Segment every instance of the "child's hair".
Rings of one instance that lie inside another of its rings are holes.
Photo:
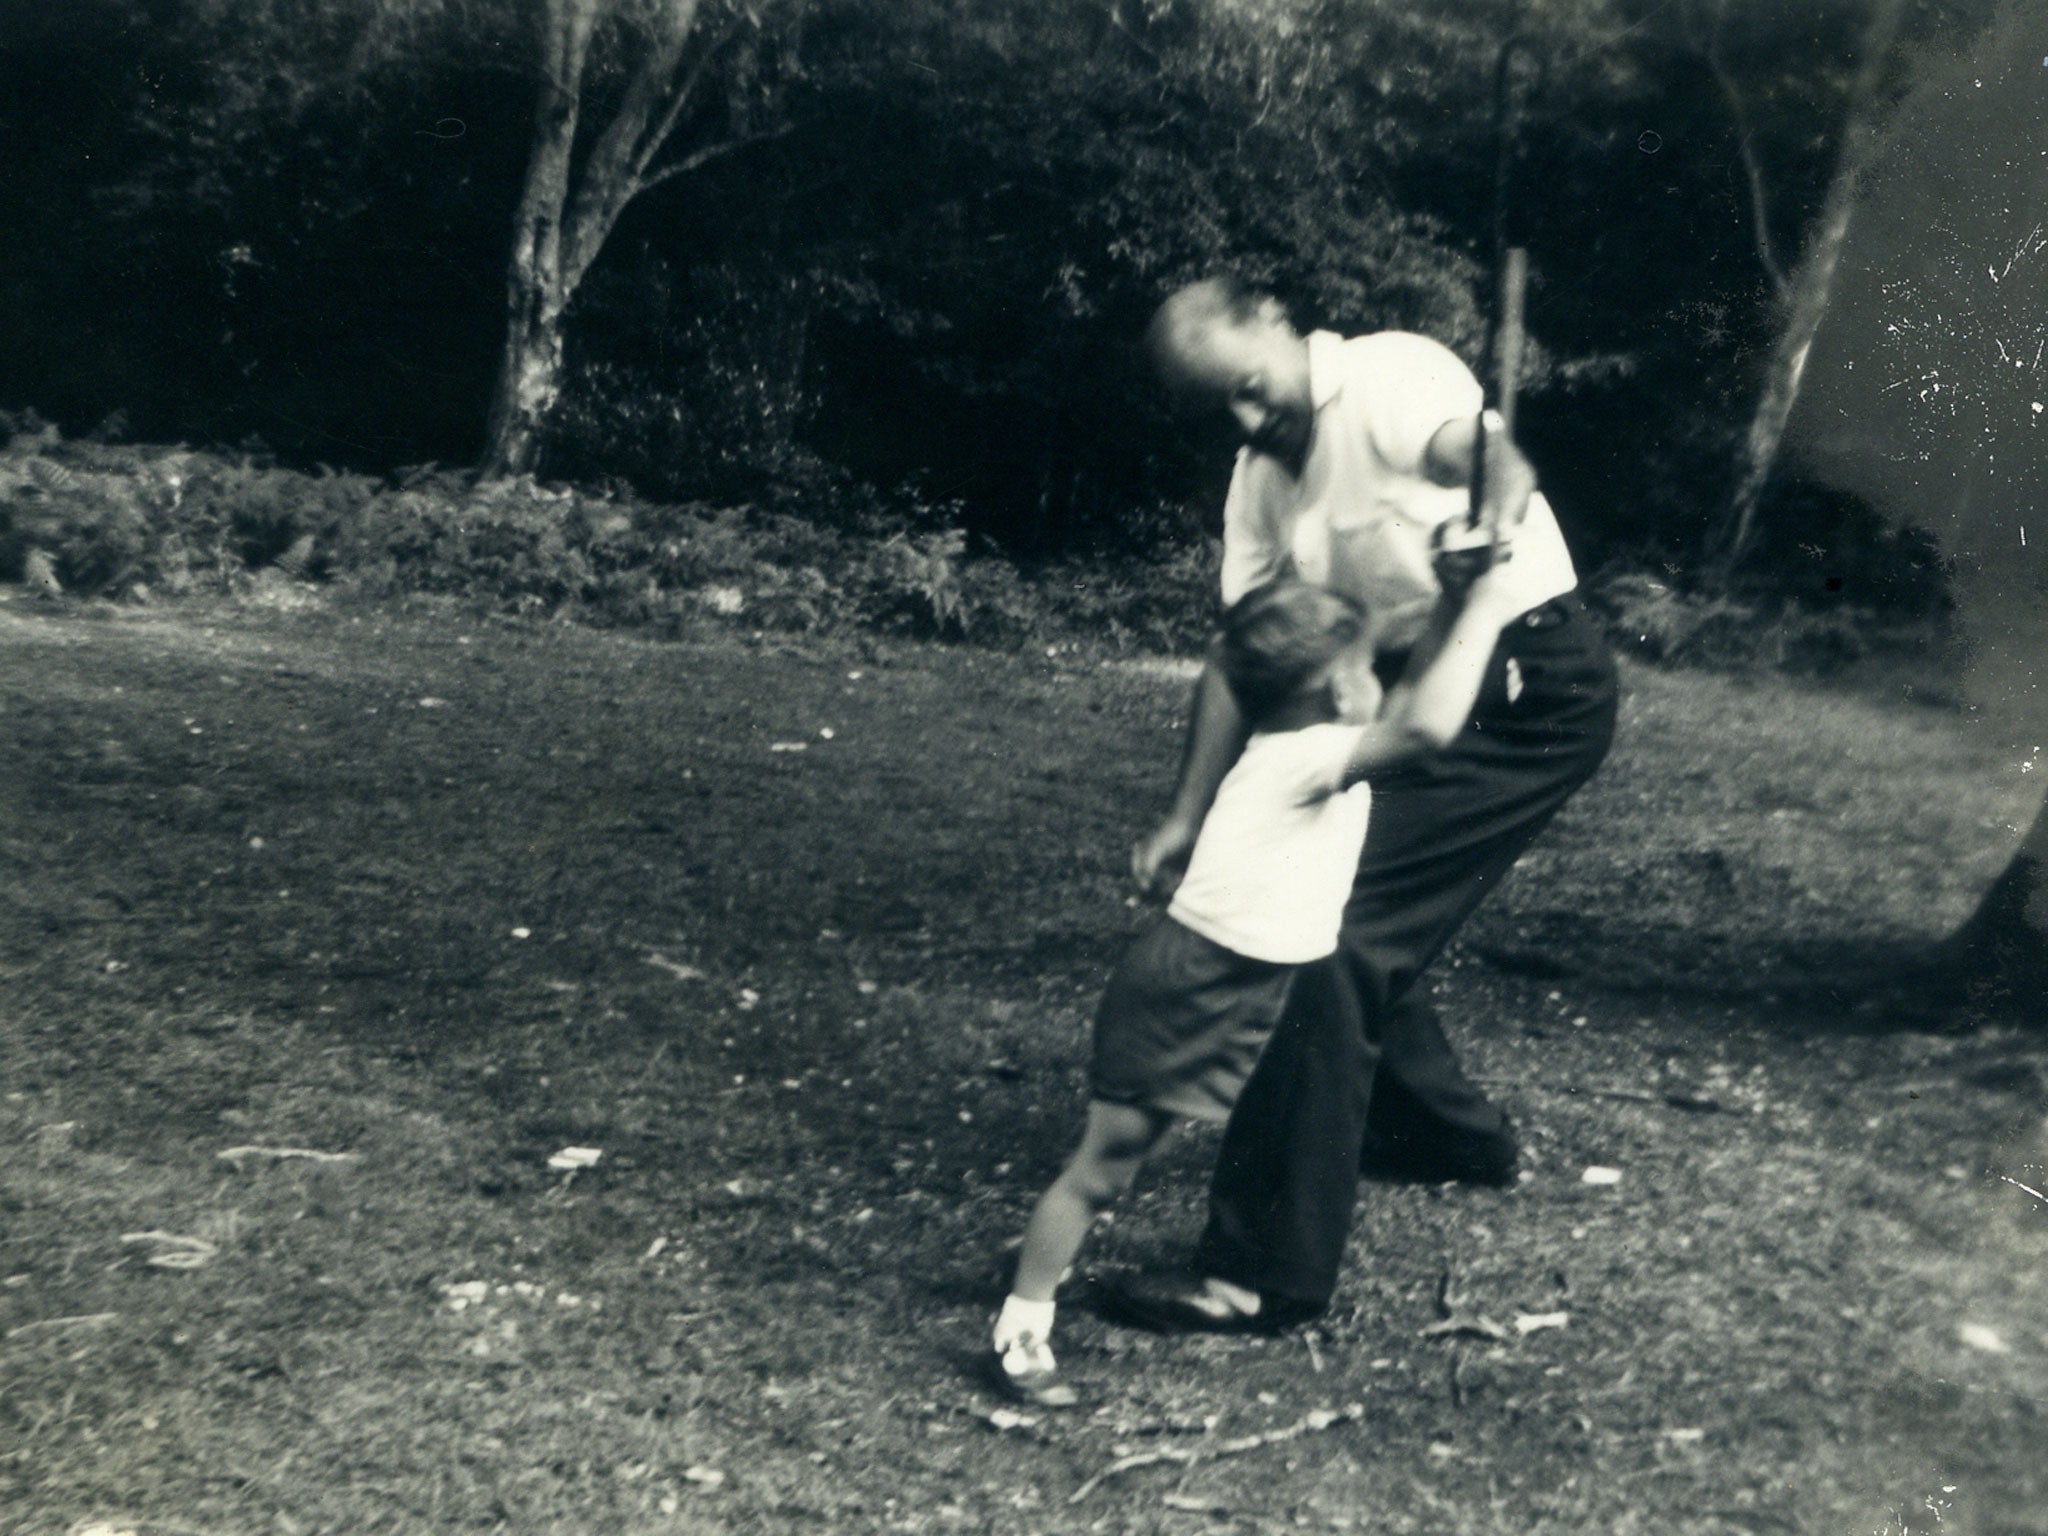
[[[1364,609],[1344,597],[1294,578],[1280,578],[1251,590],[1230,607],[1223,618],[1218,659],[1223,675],[1253,724],[1285,703],[1364,632]]]

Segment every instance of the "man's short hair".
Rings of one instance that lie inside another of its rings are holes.
[[[1239,704],[1254,723],[1288,701],[1365,631],[1366,612],[1347,598],[1292,577],[1282,577],[1252,589],[1229,608],[1223,618],[1217,661]]]
[[[1216,326],[1246,325],[1259,317],[1270,298],[1266,293],[1227,273],[1186,285],[1169,295],[1154,313],[1146,332],[1146,350],[1157,372],[1170,381],[1186,366],[1186,359],[1202,337]]]

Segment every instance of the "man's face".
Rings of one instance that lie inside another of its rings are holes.
[[[1269,373],[1262,371],[1241,377],[1229,396],[1229,413],[1243,443],[1259,453],[1265,454],[1298,468],[1306,457],[1313,432],[1313,407],[1305,393],[1298,396],[1281,388]]]
[[[1313,434],[1314,410],[1308,380],[1304,342],[1282,318],[1262,318],[1234,324],[1219,322],[1202,335],[1189,353],[1187,373],[1200,396],[1222,407],[1235,439],[1259,453],[1270,455],[1298,471],[1306,457]]]

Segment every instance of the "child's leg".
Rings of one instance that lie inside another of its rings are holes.
[[[1155,1109],[1096,1100],[1090,1102],[1082,1140],[1063,1172],[1039,1200],[1025,1233],[1011,1294],[1027,1303],[1050,1303],[1060,1279],[1076,1257],[1095,1218],[1128,1191],[1140,1166],[1162,1139],[1174,1117]]]

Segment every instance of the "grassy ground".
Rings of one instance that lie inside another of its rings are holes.
[[[1525,1129],[1533,1175],[1512,1192],[1366,1185],[1352,1264],[1329,1319],[1279,1341],[1158,1340],[1067,1310],[1065,1352],[1091,1403],[1071,1416],[1001,1414],[971,1370],[1002,1284],[1001,1253],[1072,1133],[1088,1007],[1136,914],[1119,883],[1124,847],[1165,795],[1185,681],[1168,669],[853,643],[651,644],[575,631],[277,606],[201,611],[45,610],[15,596],[0,607],[0,1522],[11,1532],[939,1532],[1808,1533],[2048,1533],[2048,1201],[2048,1038],[2024,1020],[1906,1019],[1856,1005],[1864,982],[1950,925],[2000,865],[2032,808],[2019,761],[1957,715],[1768,683],[1632,671],[1617,756],[1473,927],[1440,982],[1453,1031]],[[1212,1138],[1191,1134],[1101,1239],[1097,1265],[1170,1261],[1193,1235]],[[1226,1456],[1233,1439],[1309,1421],[1295,1438]],[[1197,1457],[1090,1478],[1146,1449]],[[550,1170],[568,1146],[602,1149],[594,1168]]]

